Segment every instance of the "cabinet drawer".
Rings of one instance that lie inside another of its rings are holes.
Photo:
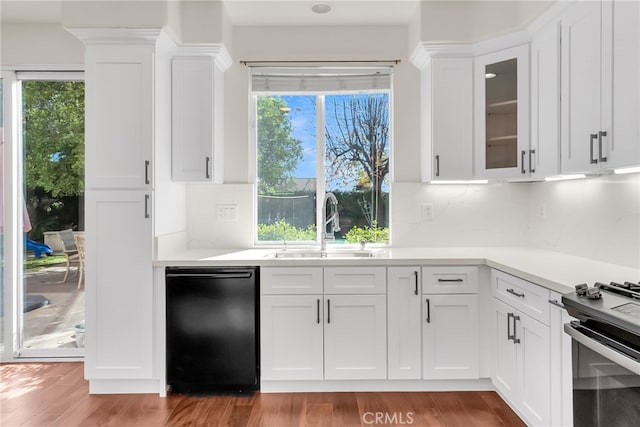
[[[547,325],[549,324],[549,290],[524,280],[500,271],[492,269],[491,274],[491,281],[494,296],[513,307],[527,314],[537,320]]]
[[[423,287],[423,294],[462,294],[477,293],[478,289],[478,271],[477,267],[422,267]]]
[[[301,267],[299,268],[262,268],[260,272],[260,284],[261,294],[322,294],[322,285],[323,271],[321,267]]]
[[[386,294],[386,267],[380,267],[364,268],[360,267],[328,267],[324,269],[324,294]]]

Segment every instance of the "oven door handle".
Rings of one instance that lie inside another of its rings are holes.
[[[608,359],[613,362],[639,375],[640,375],[640,363],[606,345],[594,339],[589,337],[582,333],[570,324],[564,324],[564,331],[576,341]]]

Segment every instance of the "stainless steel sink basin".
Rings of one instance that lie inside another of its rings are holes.
[[[371,250],[345,249],[332,249],[323,251],[319,249],[286,249],[284,250],[279,250],[273,253],[272,256],[277,259],[292,259],[327,258],[331,259],[350,258],[372,258],[375,256],[375,252]]]

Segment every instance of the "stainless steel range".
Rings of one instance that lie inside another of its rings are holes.
[[[576,286],[576,292],[563,295],[562,301],[569,314],[578,319],[564,326],[565,332],[572,337],[573,412],[575,426],[637,426],[640,422],[640,283],[625,282],[621,283],[612,282],[608,284],[596,283],[592,288],[584,284]]]

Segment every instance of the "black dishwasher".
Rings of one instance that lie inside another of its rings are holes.
[[[259,389],[259,350],[258,279],[259,271],[258,267],[191,268],[187,267],[166,267],[166,330],[167,384],[172,392],[188,394],[205,394],[223,391],[238,392],[252,391]]]

